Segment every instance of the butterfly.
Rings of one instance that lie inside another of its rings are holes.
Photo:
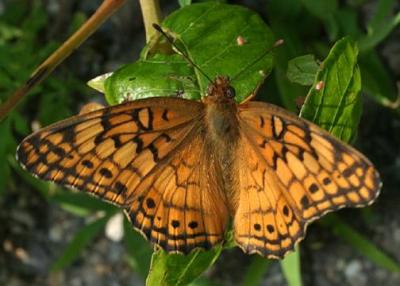
[[[24,168],[38,177],[93,194],[124,209],[134,228],[155,245],[169,252],[186,254],[195,249],[208,249],[222,242],[231,218],[234,236],[237,245],[246,253],[256,253],[269,258],[281,258],[297,244],[305,235],[307,224],[329,212],[345,207],[362,207],[370,204],[377,198],[381,185],[379,174],[367,158],[350,146],[336,139],[316,125],[271,104],[249,101],[239,104],[235,103],[235,91],[227,77],[218,76],[208,88],[206,96],[200,101],[169,97],[151,98],[128,102],[72,117],[44,128],[24,139],[17,149],[17,158]]]

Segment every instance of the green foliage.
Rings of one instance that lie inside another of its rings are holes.
[[[301,286],[302,284],[301,272],[300,265],[300,255],[298,249],[294,252],[289,254],[282,260],[281,265],[282,269],[287,281],[289,286]]]
[[[325,226],[329,227],[333,233],[347,242],[355,249],[359,251],[361,254],[366,256],[372,261],[381,267],[386,269],[392,272],[400,272],[400,263],[395,261],[386,254],[376,246],[372,243],[365,237],[355,230],[336,215],[335,214],[331,214],[321,223]]]
[[[43,8],[35,1],[30,5],[21,5],[21,1],[12,1],[5,7],[5,11],[0,17],[0,103],[4,102],[21,83],[28,78],[30,73],[57,45],[51,42],[44,45],[39,39],[40,35],[48,24],[47,15]],[[69,93],[76,91],[82,92],[84,85],[70,74],[64,72],[65,79],[63,80],[52,77],[44,84],[33,91],[29,99],[20,104],[17,111],[11,112],[5,120],[0,123],[0,158],[14,157],[17,144],[16,134],[26,136],[30,131],[29,123],[35,116],[43,126],[71,115],[70,108],[72,101]],[[3,162],[0,166],[0,196],[9,186],[11,173],[10,164]]]
[[[349,141],[356,136],[356,132],[361,114],[361,100],[360,98],[361,84],[360,72],[357,63],[358,50],[355,44],[345,38],[337,42],[332,49],[326,59],[321,65],[321,69],[316,75],[314,84],[310,90],[299,115],[317,124],[344,141]],[[315,86],[319,83],[323,83],[321,90]]]
[[[51,270],[54,272],[58,271],[64,268],[73,262],[78,256],[84,247],[89,244],[98,233],[103,230],[104,226],[107,221],[111,217],[113,213],[110,213],[105,216],[98,219],[88,224],[77,233],[64,251],[64,252],[59,258],[53,265]]]
[[[359,60],[361,74],[369,77],[362,81],[362,90],[369,95],[379,103],[389,106],[396,98],[395,83],[390,80],[390,76],[382,60],[377,57],[374,49],[393,29],[399,25],[398,21],[399,13],[393,16],[389,16],[394,4],[394,0],[380,0],[377,8],[370,23],[368,23],[368,34],[364,34],[361,25],[357,8],[349,5],[337,5],[336,1],[313,1],[285,0],[281,1],[272,1],[268,7],[268,19],[272,30],[277,38],[283,38],[287,44],[276,50],[276,67],[274,73],[276,88],[280,94],[279,100],[289,109],[296,110],[295,99],[305,95],[305,90],[292,82],[285,76],[288,62],[294,58],[312,52],[318,60],[325,58],[332,43],[347,35],[360,45],[361,52]],[[320,35],[322,24],[329,41],[324,41]],[[378,37],[376,30],[378,26],[386,33],[379,33],[379,40],[371,40],[374,35]],[[366,45],[366,42],[374,43]]]
[[[261,285],[262,280],[269,267],[273,260],[269,260],[257,255],[254,255],[251,262],[247,268],[245,273],[244,278],[242,285],[244,286],[248,286]]]
[[[130,222],[125,217],[124,224],[124,241],[126,245],[127,249],[129,253],[128,260],[133,269],[137,271],[145,280],[147,276],[150,268],[151,257],[153,252],[148,242],[137,232],[133,230]]]
[[[319,66],[315,59],[314,55],[303,55],[305,56],[300,56],[293,59],[288,62],[288,66],[287,75],[288,79],[293,82],[301,85],[310,86],[314,82],[315,76],[319,68]]]
[[[394,4],[395,4],[396,0],[382,0],[378,2],[376,11],[373,18],[372,18],[367,27],[367,35],[361,36],[359,40],[359,47],[361,52],[366,52],[371,50],[384,40],[390,33],[390,32],[400,24],[400,12],[399,12],[392,16],[390,13]]]
[[[163,285],[172,285],[181,286],[186,285],[194,280],[216,261],[222,250],[222,246],[217,246],[209,251],[205,251],[197,250],[186,256],[179,254],[168,254],[162,250],[158,251],[153,254],[152,261],[149,274],[146,281],[146,285],[152,286]]]
[[[180,6],[182,7],[190,5],[192,1],[190,0],[178,0]]]
[[[262,82],[272,69],[272,54],[264,55],[273,44],[272,32],[259,16],[253,12],[242,7],[217,3],[203,3],[185,7],[167,17],[163,23],[163,27],[176,39],[176,43],[201,70],[212,79],[219,75],[228,75],[233,79],[232,83],[236,90],[238,103],[245,98]],[[105,94],[109,103],[113,104],[124,101],[128,98],[132,100],[139,98],[159,96],[176,96],[177,91],[184,91],[184,96],[190,99],[198,99],[206,93],[209,81],[199,70],[192,67],[181,55],[171,54],[171,49],[159,42],[166,42],[163,37],[151,42],[143,51],[140,60],[134,63],[123,66],[105,80]],[[237,39],[240,35],[246,42],[242,45],[238,45]],[[155,51],[157,55],[152,55]]]

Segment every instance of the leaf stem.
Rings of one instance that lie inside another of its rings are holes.
[[[103,2],[96,11],[82,26],[40,65],[32,74],[29,79],[12,94],[5,103],[0,106],[0,122],[9,113],[28,92],[50,75],[52,71],[72,53],[76,49],[106,20],[123,4],[124,4],[126,0],[104,0]]]
[[[156,32],[157,31],[153,28],[153,24],[160,24],[162,18],[160,6],[158,0],[140,0],[140,6],[141,8],[146,35],[146,42],[149,42],[151,38]]]

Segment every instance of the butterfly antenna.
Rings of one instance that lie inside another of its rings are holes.
[[[153,22],[153,27],[164,36],[167,40],[183,57],[194,67],[203,75],[208,79],[210,83],[212,83],[212,79],[196,64],[191,60],[185,51],[184,51],[174,43],[174,38],[169,35],[164,31],[162,29],[160,26],[154,23]]]
[[[258,62],[274,49],[279,46],[285,43],[283,39],[278,39],[273,45],[273,46],[268,49],[258,57],[252,62],[243,69],[235,76],[231,79],[231,82],[237,79],[238,78],[251,67]]]

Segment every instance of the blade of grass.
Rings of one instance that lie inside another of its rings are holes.
[[[302,284],[301,272],[300,261],[300,253],[297,247],[296,246],[296,251],[287,255],[281,262],[281,267],[289,286],[301,286]]]
[[[124,222],[124,242],[126,246],[128,254],[129,263],[144,279],[147,277],[149,270],[153,251],[150,245],[137,231],[133,230],[131,223],[125,217]]]
[[[382,0],[378,2],[378,7],[374,16],[370,22],[368,26],[368,34],[363,37],[359,40],[359,45],[360,53],[362,53],[370,51],[385,39],[400,23],[400,11],[392,17],[389,16],[392,9],[395,4],[396,0]]]
[[[109,218],[113,215],[111,213],[87,225],[76,234],[70,243],[56,262],[52,265],[51,270],[52,272],[56,272],[61,270],[72,263],[78,257],[82,250],[104,227]]]
[[[390,257],[377,247],[369,240],[363,236],[346,223],[340,219],[336,214],[332,214],[328,217],[322,221],[322,225],[329,227],[329,229],[333,231],[334,234],[343,239],[362,254],[378,265],[390,271],[395,272],[400,272],[400,264]]]

